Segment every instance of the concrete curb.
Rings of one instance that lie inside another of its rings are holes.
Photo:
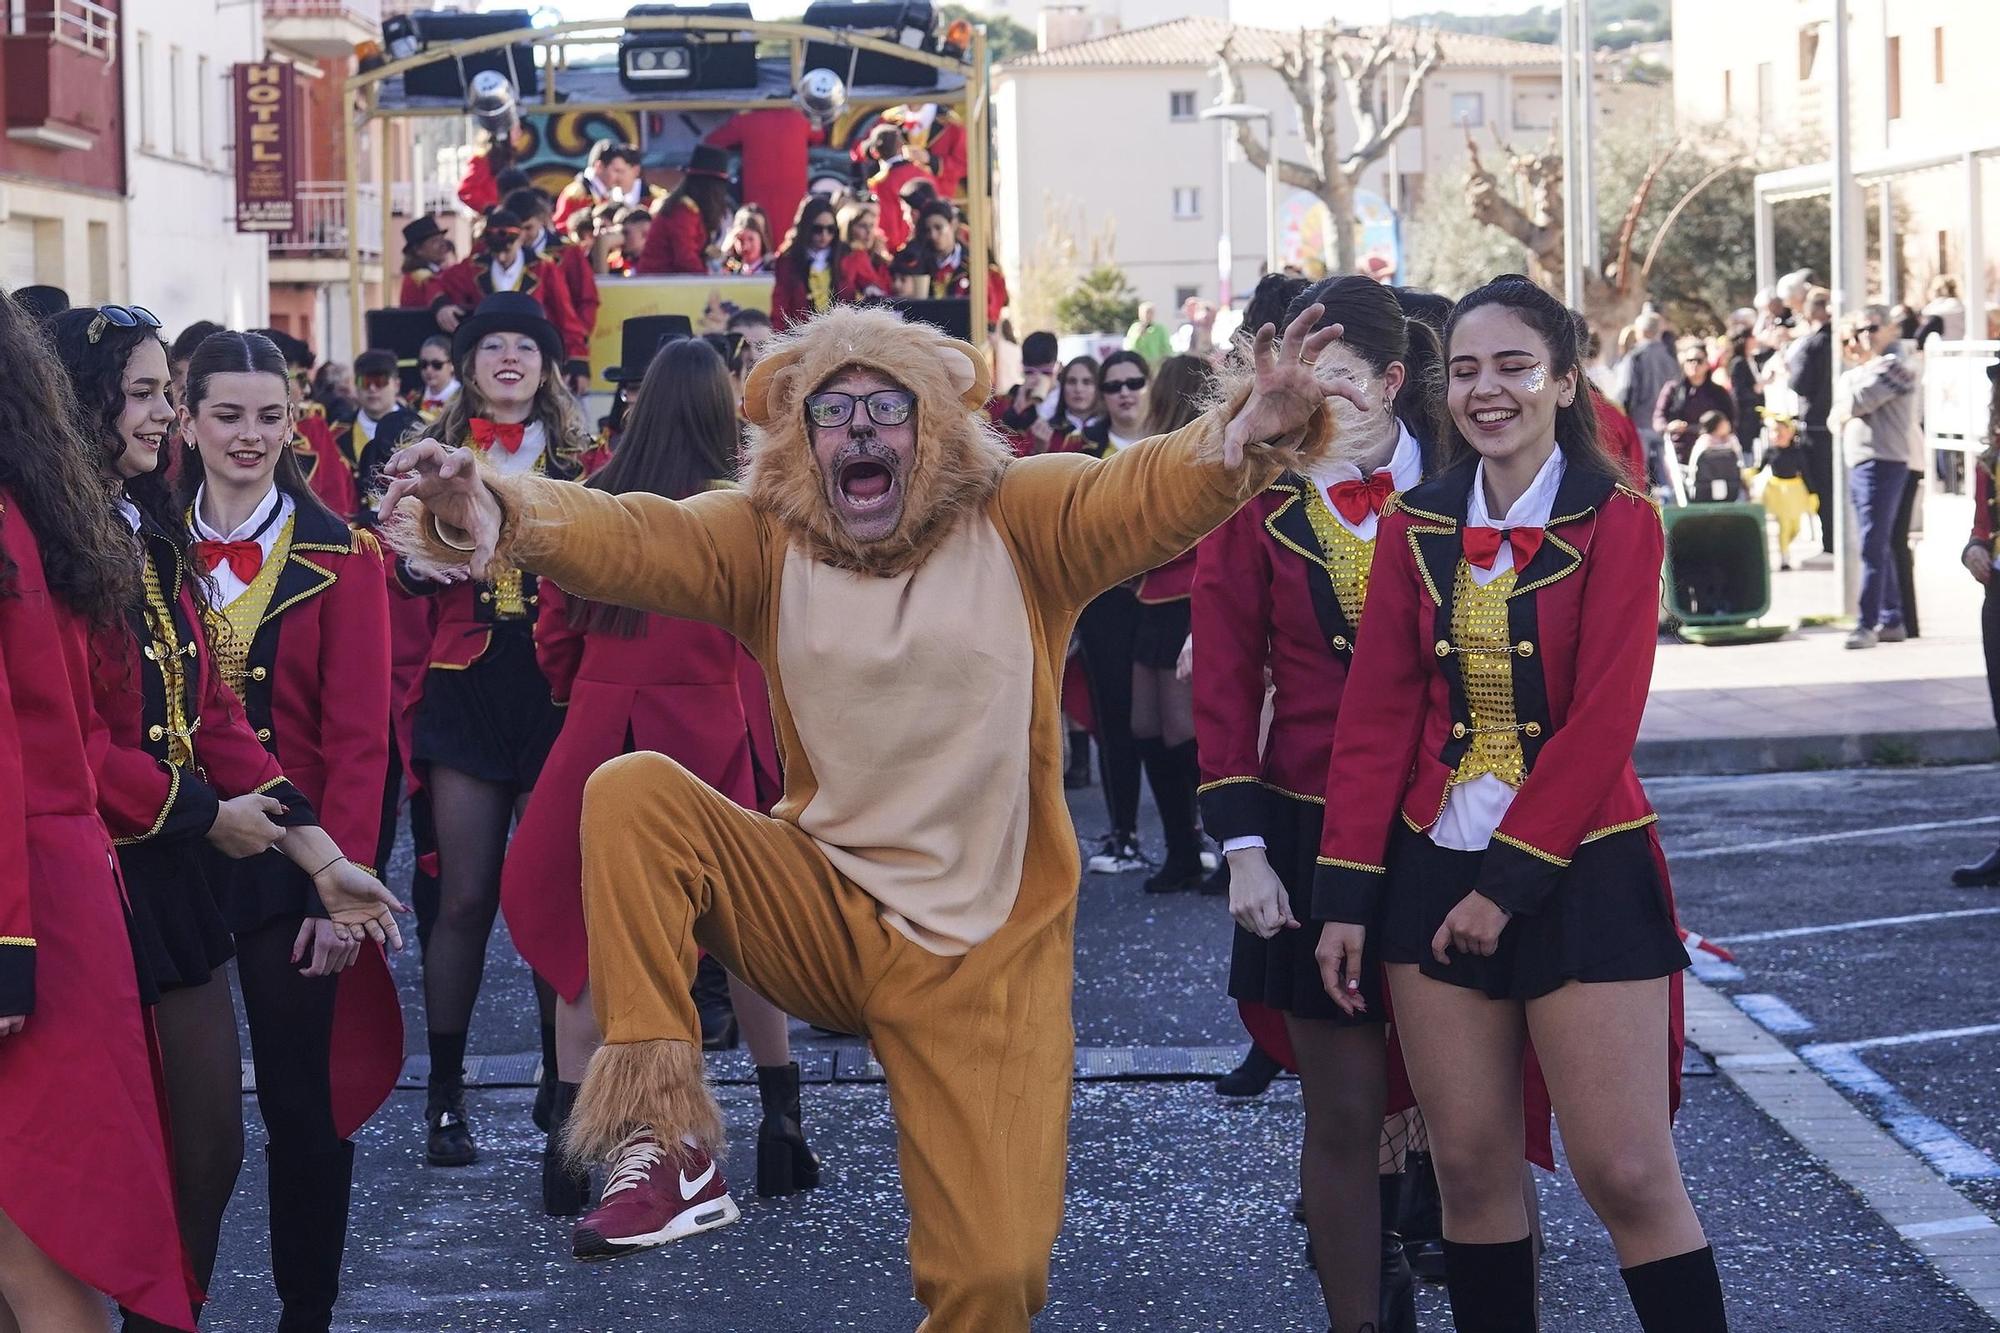
[[[2000,736],[1991,724],[1974,728],[1830,733],[1814,735],[1761,735],[1639,740],[1635,748],[1635,764],[1641,777],[1718,775],[1800,771],[1867,766],[1948,765],[1984,763],[2000,760]]]

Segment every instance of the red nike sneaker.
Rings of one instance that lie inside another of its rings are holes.
[[[623,1140],[614,1159],[598,1206],[583,1217],[573,1230],[573,1255],[583,1261],[605,1261],[731,1224],[741,1217],[717,1164],[708,1154],[689,1142],[669,1151],[649,1128],[641,1128]]]

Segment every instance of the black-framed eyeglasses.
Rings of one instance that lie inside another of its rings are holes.
[[[98,342],[110,327],[126,328],[143,327],[156,330],[161,328],[161,321],[151,312],[142,306],[104,305],[99,308],[87,331],[87,341],[94,346]]]
[[[844,425],[852,418],[856,405],[865,403],[869,417],[878,425],[893,426],[906,422],[913,412],[916,400],[914,393],[901,389],[884,389],[861,395],[830,391],[811,395],[804,402],[809,421],[817,427],[830,428]]]
[[[451,362],[440,359],[423,359],[418,363],[423,369],[432,370],[443,370],[449,368]]]
[[[1135,377],[1121,380],[1102,380],[1100,388],[1106,394],[1114,394],[1127,391],[1136,392],[1144,389],[1149,381],[1144,377]]]

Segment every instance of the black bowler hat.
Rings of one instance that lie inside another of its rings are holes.
[[[35,318],[46,320],[66,311],[71,307],[67,291],[58,287],[46,285],[30,285],[14,289],[13,299]]]
[[[428,215],[412,220],[402,228],[405,250],[413,250],[434,237],[444,234],[444,230],[434,217]]]
[[[555,326],[548,320],[540,303],[531,296],[517,292],[497,292],[485,297],[459,325],[453,337],[453,360],[461,363],[479,341],[490,333],[509,332],[525,334],[537,342],[546,363],[559,367],[565,362],[565,349]]]
[[[729,177],[730,156],[727,150],[705,143],[697,143],[693,149],[684,174],[689,177],[704,176],[727,181]]]
[[[678,314],[636,316],[622,322],[620,363],[604,371],[604,377],[612,383],[636,383],[642,379],[656,354],[667,342],[692,337],[693,331],[690,317]]]

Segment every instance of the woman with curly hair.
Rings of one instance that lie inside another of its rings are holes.
[[[439,909],[422,954],[431,1071],[426,1110],[428,1162],[438,1166],[469,1166],[478,1156],[464,1106],[463,1063],[469,1025],[483,976],[487,944],[500,899],[501,869],[512,823],[528,799],[563,719],[536,658],[534,633],[541,587],[532,575],[507,574],[491,582],[437,578],[400,561],[396,577],[404,594],[437,598],[434,636],[413,711],[411,768],[430,793],[439,857]],[[591,441],[581,410],[564,385],[562,339],[536,300],[520,293],[496,293],[485,298],[454,334],[453,357],[463,389],[429,431],[432,438],[473,451],[494,473],[575,479]],[[545,1131],[555,1096],[554,994],[540,984],[544,1077],[535,1117]]]
[[[100,814],[86,739],[99,728],[92,706],[90,632],[119,629],[139,583],[131,542],[112,512],[91,446],[75,429],[75,406],[38,326],[9,296],[0,298],[0,478],[0,1089],[0,1301],[0,1326],[35,1332],[105,1327],[102,1293],[167,1327],[193,1327],[164,1130],[109,832]],[[79,1194],[73,1183],[88,1178],[110,1192]]]

